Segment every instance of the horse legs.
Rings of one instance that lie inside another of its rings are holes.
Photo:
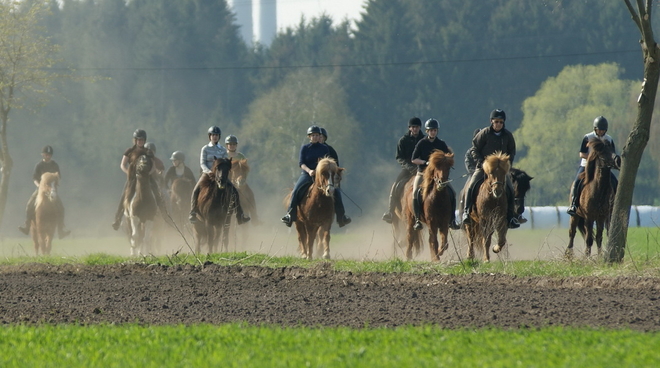
[[[224,253],[229,251],[229,236],[231,221],[231,217],[229,214],[225,219],[223,223],[222,230],[222,244],[221,249]]]
[[[139,251],[141,244],[143,236],[142,231],[142,227],[140,223],[138,218],[134,216],[129,217],[131,232],[130,240],[131,246],[131,256],[136,256]]]
[[[330,254],[329,245],[331,236],[330,233],[330,228],[320,227],[317,232],[317,237],[316,235],[317,242],[319,249],[323,249],[323,253],[322,258],[325,259],[331,259]]]
[[[428,227],[429,227],[429,245],[431,256],[431,261],[440,261],[438,238],[437,234],[438,232],[438,228],[435,224],[431,223]]]
[[[483,261],[486,262],[490,262],[490,249],[492,238],[493,233],[492,231],[486,234],[485,234],[484,238],[482,242],[483,248]]]
[[[407,228],[407,238],[408,242],[406,250],[406,258],[408,261],[412,260],[413,256],[413,248],[418,240],[419,234],[418,236],[418,231],[413,229],[413,226],[414,220],[410,220],[412,221],[408,221]]]
[[[465,224],[464,226],[468,241],[468,248],[467,259],[472,260],[474,259],[474,244],[476,240],[476,231],[474,227],[476,225],[469,224]]]
[[[596,237],[597,253],[600,257],[602,248],[601,249],[602,243],[604,224],[604,222],[600,221],[596,221],[596,229],[597,227],[596,233]]]
[[[494,253],[498,253],[503,249],[506,244],[506,237],[508,229],[507,225],[505,223],[504,225],[499,227],[498,232],[498,244],[494,245],[493,247],[493,251]]]
[[[578,225],[578,220],[576,216],[572,216],[570,217],[569,226],[569,241],[567,249],[565,251],[565,257],[570,258],[572,258],[574,254],[574,249],[573,251],[574,244],[574,240],[576,233],[576,229]]]
[[[594,221],[592,220],[588,220],[590,221],[586,221],[585,225],[586,231],[586,238],[585,243],[586,241],[585,257],[590,257],[591,255],[591,250],[593,243],[594,239],[593,234],[593,227]]]
[[[314,230],[310,229],[305,229],[304,247],[305,255],[306,259],[311,260],[313,259],[313,247],[314,239],[316,232],[314,228]]]
[[[307,234],[307,230],[304,225],[300,222],[295,220],[295,224],[298,235],[299,246],[299,250],[300,254],[303,259],[308,259],[307,251],[306,248]]]

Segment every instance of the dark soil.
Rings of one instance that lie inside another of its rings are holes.
[[[329,264],[321,264],[313,269],[289,268],[276,269],[253,267],[208,265],[204,267],[127,265],[99,266],[82,266],[74,265],[55,266],[36,264],[0,267],[0,324],[76,323],[85,324],[110,323],[172,324],[223,323],[244,321],[252,324],[369,327],[433,324],[447,328],[481,327],[492,326],[504,328],[537,327],[555,325],[584,327],[627,328],[646,331],[660,331],[660,281],[652,278],[600,278],[592,277],[557,279],[540,277],[520,278],[501,275],[455,276],[334,272]]]

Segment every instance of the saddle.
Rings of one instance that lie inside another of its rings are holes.
[[[308,190],[310,187],[310,186],[314,184],[313,180],[312,182],[306,183],[301,186],[299,191],[298,191],[296,199],[297,203],[301,203],[308,194]]]

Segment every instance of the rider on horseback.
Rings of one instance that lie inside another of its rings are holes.
[[[618,165],[620,165],[620,156],[616,155],[615,145],[612,137],[605,133],[608,131],[608,123],[607,119],[601,116],[595,118],[593,125],[593,131],[585,135],[582,141],[579,156],[581,160],[574,183],[571,189],[571,203],[569,208],[567,209],[567,213],[572,216],[576,216],[579,205],[579,199],[582,188],[582,181],[580,178],[580,174],[585,171],[585,169],[589,152],[587,145],[590,139],[599,138],[611,147],[612,152]],[[611,179],[613,188],[615,193],[618,185],[617,177],[611,172]]]
[[[225,140],[225,146],[227,150],[227,156],[233,159],[239,159],[237,160],[247,159],[245,155],[241,152],[237,151],[238,141],[237,137],[233,135],[229,135]]]
[[[421,131],[421,119],[414,117],[408,121],[408,133],[401,137],[397,145],[396,155],[396,159],[402,168],[390,190],[388,211],[382,216],[382,220],[388,223],[392,223],[392,215],[397,205],[400,201],[404,186],[410,178],[414,175],[417,170],[417,166],[411,162],[412,154],[418,142],[426,136]]]
[[[133,132],[133,146],[127,149],[124,153],[120,166],[121,170],[128,175],[131,162],[131,157],[133,152],[138,149],[147,148],[146,145],[147,134],[145,130],[138,129]],[[112,226],[114,230],[118,230],[124,213],[124,203],[126,187],[132,185],[131,192],[133,192],[135,183],[131,178],[127,178],[121,197],[117,211],[115,215],[115,220]],[[158,207],[163,211],[166,209],[157,183],[153,176],[150,181],[151,188]],[[152,175],[156,172],[155,164],[151,171]],[[148,150],[149,153],[153,159],[154,151]],[[155,145],[151,148],[155,149]]]
[[[513,163],[516,152],[515,140],[511,132],[505,129],[506,113],[500,109],[496,109],[491,112],[490,117],[490,126],[482,129],[475,136],[472,141],[473,155],[477,163],[476,169],[469,181],[464,200],[465,205],[463,214],[462,223],[471,223],[470,211],[474,200],[474,190],[483,182],[484,174],[482,167],[483,162],[486,157],[498,151],[509,155],[510,162]],[[507,200],[508,204],[507,213],[508,228],[520,228],[520,223],[518,219],[514,214],[514,196],[513,188],[510,176],[506,175]]]
[[[290,227],[297,217],[298,194],[303,187],[313,182],[313,178],[319,159],[330,155],[330,151],[327,145],[320,143],[321,133],[321,128],[315,125],[308,127],[307,133],[310,143],[301,146],[299,157],[299,165],[303,171],[301,173],[294,187],[291,197],[289,206],[286,215],[280,219],[286,226]],[[338,224],[341,228],[351,222],[351,219],[344,215],[342,218],[338,218]],[[335,196],[336,194],[340,191],[335,191]]]
[[[197,182],[191,169],[185,165],[185,154],[180,151],[176,151],[172,153],[170,158],[172,165],[168,170],[166,174],[164,179],[166,187],[169,188],[174,181],[178,178],[183,178],[188,180],[192,183]]]
[[[18,229],[26,235],[30,233],[31,223],[35,218],[35,212],[36,200],[38,193],[39,184],[43,173],[56,173],[60,175],[59,165],[52,159],[53,149],[51,146],[47,145],[42,150],[42,159],[36,166],[33,173],[33,182],[37,188],[30,197],[26,207],[26,220],[24,225]],[[65,230],[64,221],[64,209],[58,195],[57,203],[62,215],[60,223],[58,225],[59,238],[61,239],[70,234],[70,231]]]
[[[208,130],[209,143],[202,147],[200,155],[200,165],[202,172],[202,174],[194,188],[191,200],[191,211],[189,216],[189,220],[192,224],[197,222],[197,211],[198,197],[200,190],[200,183],[205,175],[211,175],[212,171],[211,169],[216,158],[228,158],[227,150],[218,143],[221,137],[221,129],[216,126],[211,126]],[[233,195],[237,198],[237,208],[236,217],[239,225],[250,221],[250,217],[245,217],[240,203],[240,199],[237,189],[230,183],[228,183],[228,188],[233,191]]]
[[[337,222],[340,227],[344,226],[352,221],[348,216],[346,216],[341,194],[341,190],[337,190],[334,192],[335,206],[335,210]],[[339,162],[338,155],[335,149],[331,146],[326,143],[328,135],[326,129],[321,127],[320,129],[321,133],[319,140],[320,144],[324,144],[328,147],[329,153],[329,157],[333,158],[339,167]]]
[[[453,153],[445,142],[437,137],[439,122],[435,119],[428,119],[425,124],[425,128],[427,136],[418,142],[412,154],[412,158],[411,162],[417,166],[417,172],[413,184],[413,207],[415,219],[414,230],[422,230],[422,224],[420,220],[420,216],[422,211],[422,205],[417,194],[419,186],[423,179],[424,171],[428,165],[428,161],[432,152],[436,150],[440,150],[446,153]],[[452,206],[450,228],[455,229],[460,228],[455,219],[456,199],[455,191],[450,184],[447,187],[450,192],[450,197],[452,200]]]

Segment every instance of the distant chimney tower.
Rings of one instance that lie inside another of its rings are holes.
[[[228,4],[231,10],[236,16],[236,22],[239,26],[239,34],[248,45],[252,45],[253,41],[253,11],[252,0],[228,0]]]
[[[253,24],[255,25],[254,30],[254,40],[265,46],[270,46],[276,35],[277,29],[277,0],[253,0],[256,4],[254,13]]]

